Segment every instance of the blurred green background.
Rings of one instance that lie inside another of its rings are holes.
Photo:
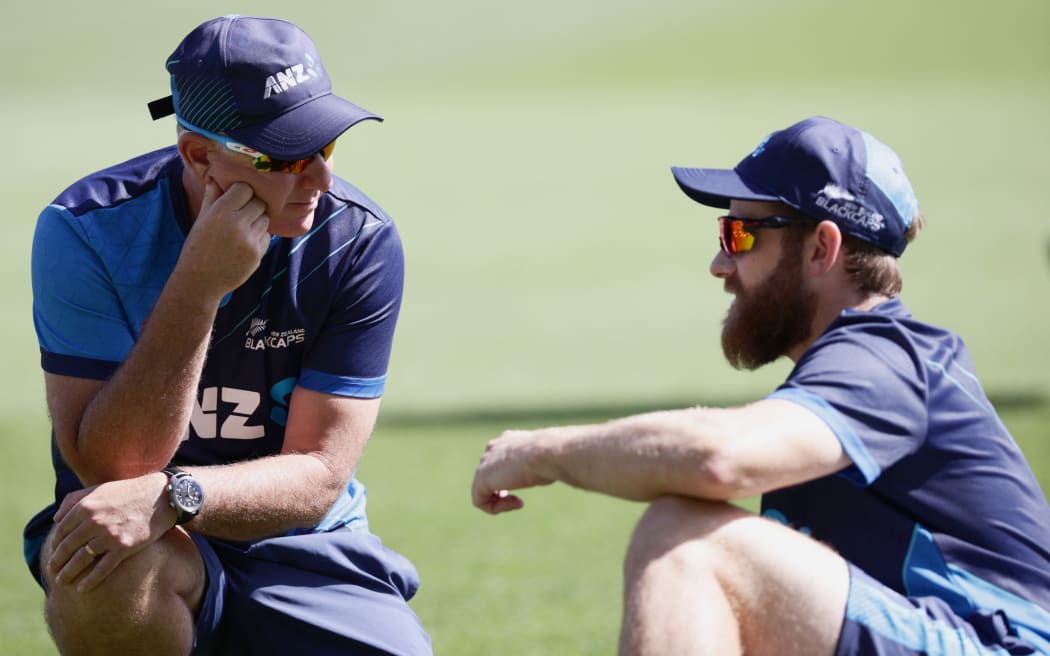
[[[929,227],[903,258],[906,303],[917,316],[960,330],[972,350],[978,373],[1048,490],[1050,485],[1050,262],[1050,216],[1042,206],[1050,167],[1050,5],[1044,0],[960,1],[646,0],[385,2],[185,2],[175,6],[107,0],[97,3],[20,4],[0,26],[5,69],[0,118],[14,162],[0,168],[0,186],[10,202],[0,249],[0,288],[7,308],[0,343],[6,374],[0,387],[0,453],[5,469],[0,508],[0,630],[8,654],[53,654],[40,617],[41,596],[21,565],[19,530],[50,493],[46,416],[30,309],[28,248],[36,215],[63,187],[90,171],[174,141],[174,121],[150,122],[144,103],[168,93],[164,60],[187,31],[220,13],[276,15],[296,22],[314,36],[339,93],[386,117],[384,124],[360,124],[339,141],[338,171],[374,197],[398,222],[406,247],[408,280],[383,416],[362,465],[375,531],[417,563],[424,581],[414,604],[442,654],[611,653],[619,614],[619,559],[640,506],[557,487],[528,492],[525,511],[492,519],[469,507],[470,477],[485,442],[506,427],[601,419],[643,409],[745,401],[770,391],[789,370],[785,362],[748,375],[723,363],[717,337],[728,300],[706,270],[716,247],[713,212],[689,201],[672,182],[669,166],[732,166],[768,132],[819,113],[865,128],[898,151],[919,196]]]

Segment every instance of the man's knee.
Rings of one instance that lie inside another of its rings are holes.
[[[849,582],[847,563],[829,548],[795,530],[727,503],[669,497],[654,501],[641,518],[633,534],[625,563],[625,587],[627,606],[635,618],[645,616],[646,607],[670,597],[677,604],[694,608],[718,609],[721,598],[733,612],[745,653],[780,653],[778,638],[791,625],[792,639],[801,644],[818,644],[821,648],[796,651],[791,653],[825,653],[827,645],[833,645],[842,619]]]
[[[193,618],[203,595],[206,577],[198,552],[189,537],[180,531],[172,531],[159,541],[125,559],[98,586],[86,591],[77,590],[78,580],[63,583],[56,580],[46,567],[47,560],[53,549],[50,538],[46,541],[41,554],[41,562],[47,588],[46,619],[53,638],[60,647],[73,653],[96,653],[87,646],[109,638],[120,639],[113,626],[148,645],[157,624],[167,622],[168,626],[161,629],[162,635],[180,629],[192,639]],[[99,626],[111,627],[105,632],[99,633]]]
[[[184,532],[172,531],[156,542],[122,560],[113,572],[97,586],[97,594],[104,596],[113,596],[120,600],[134,595],[137,590],[155,591],[174,586],[184,589],[191,579],[187,579],[187,574],[191,574],[193,559],[196,549],[191,540]],[[75,589],[82,576],[73,581],[62,583],[56,580],[47,565],[49,559],[54,550],[53,537],[49,535],[42,548],[40,558],[41,569],[48,593]]]
[[[643,563],[676,552],[705,550],[709,552],[728,539],[725,528],[734,521],[747,518],[758,519],[753,515],[729,503],[672,496],[664,496],[653,501],[640,519],[632,535],[627,555],[627,565]]]

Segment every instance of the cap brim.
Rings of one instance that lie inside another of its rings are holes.
[[[266,123],[249,126],[229,131],[229,136],[276,159],[295,160],[311,156],[358,122],[369,119],[383,121],[381,117],[333,94],[329,93],[315,98]]]
[[[748,185],[733,169],[715,169],[672,167],[672,172],[677,183],[688,196],[697,202],[707,206],[724,209],[730,207],[731,200],[767,201],[778,201],[782,199]]]

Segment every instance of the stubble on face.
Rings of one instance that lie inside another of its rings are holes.
[[[765,279],[751,289],[744,289],[735,278],[726,279],[726,290],[736,295],[723,323],[721,339],[723,353],[730,365],[737,369],[754,370],[785,355],[792,347],[808,339],[817,308],[817,296],[803,287],[801,243],[784,240],[784,248],[776,265]]]

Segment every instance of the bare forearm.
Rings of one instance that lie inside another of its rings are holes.
[[[535,434],[539,451],[536,460],[541,475],[578,487],[627,499],[645,501],[669,494],[713,498],[727,498],[723,473],[718,470],[717,450],[713,448],[718,438],[705,429],[710,427],[699,408],[638,415],[601,424],[543,429]]]
[[[350,472],[333,471],[320,457],[304,454],[286,454],[263,459],[222,466],[195,468],[186,468],[200,481],[205,493],[205,501],[200,514],[186,526],[191,531],[217,538],[241,541],[254,540],[286,533],[292,529],[312,527],[320,522],[349,482]]]
[[[252,540],[286,533],[291,529],[316,525],[345,485],[348,475],[339,475],[326,465],[321,455],[290,454],[236,465],[191,469],[205,487],[205,503],[199,514],[184,526],[188,530],[233,540]],[[105,559],[106,572],[112,571],[122,560],[165,535],[174,525],[176,514],[168,502],[168,476],[160,472],[105,483],[73,492],[65,497],[55,517],[55,549],[46,565],[55,577],[66,567],[74,553],[90,542]],[[86,582],[93,586],[108,574],[103,573]],[[76,576],[75,571],[64,576]]]
[[[475,474],[472,492],[474,504],[488,513],[498,513],[518,509],[525,503],[509,491],[560,481],[578,487],[628,499],[645,501],[667,494],[715,500],[741,499],[832,474],[850,465],[850,459],[835,433],[824,420],[803,406],[782,399],[767,399],[737,408],[695,408],[638,415],[602,424],[548,428],[535,431],[509,431],[489,443]]]
[[[158,470],[168,463],[185,434],[196,398],[197,388],[209,341],[211,328],[218,305],[216,300],[203,299],[173,280],[164,290],[143,329],[140,338],[121,367],[90,401],[85,409],[77,431],[75,457],[71,459],[78,475],[87,484],[132,477]]]
[[[313,527],[323,519],[333,504],[345,490],[352,473],[360,459],[378,416],[381,398],[363,399],[337,396],[297,387],[292,395],[281,455],[216,467],[188,468],[201,482],[205,495],[205,501],[200,514],[186,526],[189,530],[210,536],[238,540],[249,540],[285,533],[292,529]]]
[[[715,499],[730,499],[739,489],[725,467],[723,456],[726,430],[710,421],[705,410],[689,409],[640,415],[601,424],[547,428],[535,431],[508,431],[489,443],[476,471],[472,489],[473,503],[486,512],[498,513],[521,508],[524,502],[510,491],[561,481],[577,487],[631,500],[646,501],[662,495],[678,495]]]

